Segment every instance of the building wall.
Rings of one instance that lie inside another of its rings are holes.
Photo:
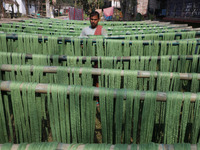
[[[11,8],[9,4],[7,4],[3,3],[3,7],[5,8],[6,12],[6,13],[12,10],[11,9]]]
[[[118,0],[112,0],[111,6],[115,8],[120,8],[121,6],[120,5],[120,1]]]
[[[32,2],[31,3],[29,6],[29,14],[35,14],[36,13],[35,10],[35,4],[36,3]]]
[[[16,0],[19,5],[19,14],[20,12],[23,16],[24,15],[26,14],[25,1],[25,0]],[[34,3],[31,3],[28,8],[29,8],[29,14],[34,13],[35,13],[35,7]],[[7,13],[12,11],[12,9],[10,5],[11,4],[7,4],[3,3],[4,8],[5,8]],[[18,6],[14,5],[14,13],[17,13],[17,7]]]
[[[200,18],[200,0],[175,0],[177,1],[172,0],[168,0],[167,7],[167,16],[179,18]]]
[[[160,6],[161,4],[159,0],[149,0],[149,8],[151,12],[149,13],[154,13],[156,9],[160,9]]]
[[[137,12],[142,14],[143,15],[147,14],[148,2],[148,0],[137,0],[137,4],[138,2],[137,7]]]
[[[9,4],[7,4],[3,3],[3,7],[5,8],[7,14],[8,13],[12,11],[11,5]],[[17,8],[14,4],[14,13],[18,12],[17,11]]]
[[[25,4],[25,1],[23,0],[17,0],[17,1],[19,5],[20,14],[21,12],[23,16],[24,15],[26,14]]]

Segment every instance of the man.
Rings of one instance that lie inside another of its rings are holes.
[[[101,27],[103,26],[98,25],[99,20],[100,22],[100,17],[98,12],[96,11],[95,11],[91,13],[90,16],[90,24],[91,24],[90,26],[83,29],[81,34],[79,35],[82,37],[90,35],[100,35],[107,36],[107,34],[106,30]]]

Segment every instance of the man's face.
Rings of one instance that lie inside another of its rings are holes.
[[[90,19],[91,28],[96,28],[98,24],[99,20],[98,15],[94,15],[96,16],[92,16]]]

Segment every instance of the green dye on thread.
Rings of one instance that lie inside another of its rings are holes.
[[[100,104],[100,113],[101,111],[100,115],[101,119],[102,133],[102,142],[104,143],[108,143],[108,139],[107,138],[108,136],[107,129],[108,131],[107,126],[107,112],[105,111],[106,109],[106,97],[107,91],[104,92],[104,90],[100,88],[99,94]]]
[[[191,143],[193,144],[197,144],[195,143],[200,142],[198,139],[200,126],[200,94],[198,93],[197,92],[197,97],[195,102],[194,111],[194,121],[192,127],[192,134]]]
[[[1,150],[10,150],[12,147],[12,143],[6,143],[2,145]]]
[[[179,143],[184,143],[185,136],[187,124],[188,123],[189,113],[190,105],[191,93],[186,93],[185,91],[184,96],[184,101],[182,114],[181,121],[180,132],[179,139]]]
[[[6,127],[6,121],[4,109],[3,100],[2,94],[0,89],[0,117],[1,115],[0,120],[0,127],[1,125],[0,132],[0,143],[3,143],[8,142],[8,135]],[[1,80],[0,83],[1,85]]]
[[[129,91],[128,90],[126,94],[127,94],[126,102],[125,111],[125,132],[124,130],[125,134],[124,136],[125,138],[125,143],[130,144],[131,140],[131,131],[133,116],[133,112],[132,114],[133,110],[133,101],[134,93]]]
[[[187,143],[176,143],[178,144],[174,144],[174,150],[190,150],[191,149],[191,145]]]
[[[141,94],[141,92],[139,91],[135,91],[134,95],[134,99],[133,114],[133,143],[135,144],[137,142],[137,138],[139,137],[137,137],[138,127],[139,113],[140,100]]]
[[[151,142],[153,134],[154,125],[155,121],[155,117],[156,103],[157,92],[153,92],[147,91],[145,94],[144,107],[143,105],[142,116],[141,128],[140,137],[140,143],[147,143]]]
[[[173,143],[177,143],[178,137],[179,119],[181,109],[182,99],[183,99],[182,94],[178,94],[177,92],[169,92],[167,93],[166,112],[165,121],[164,138],[164,143],[173,144]]]
[[[192,74],[192,78],[191,91],[192,92],[194,93],[199,92],[199,85],[198,74]]]
[[[160,145],[153,143],[150,143],[146,144],[140,144],[139,149],[142,150],[157,150],[159,146]]]
[[[115,129],[116,135],[115,142],[116,144],[121,143],[122,126],[123,118],[123,106],[124,94],[124,90],[118,90],[117,93],[115,107]]]

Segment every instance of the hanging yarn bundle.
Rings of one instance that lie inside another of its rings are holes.
[[[88,143],[86,142],[93,143],[94,135],[94,127],[96,106],[93,97],[94,91],[93,93],[93,88],[84,89],[80,89],[80,87],[71,87],[70,89],[69,100],[66,96],[66,93],[69,89],[65,86],[53,86],[53,85],[48,87],[48,109],[50,113],[50,119],[51,127],[53,138],[54,141],[71,142]],[[78,94],[77,96],[77,92],[81,92],[81,96],[80,99]],[[90,108],[91,109],[86,109],[86,108]],[[52,94],[49,93],[51,92]]]
[[[192,77],[192,81],[190,78],[185,78],[183,74],[167,72],[147,72],[126,70],[112,69],[113,70],[107,69],[102,69],[67,67],[58,67],[60,66],[54,67],[39,66],[21,65],[5,65],[7,66],[2,65],[2,71],[0,75],[1,80],[8,81],[8,80],[17,81],[29,82],[44,83],[53,83],[71,85],[94,86],[94,82],[97,80],[96,76],[98,76],[99,87],[116,88],[120,89],[125,88],[139,90],[161,91],[165,92],[170,91],[182,91],[182,90],[190,92],[198,92],[200,81],[199,83],[199,78],[197,73],[187,74]]]
[[[200,108],[199,79],[200,65],[199,56],[200,50],[199,39],[194,37],[200,33],[189,29],[177,29],[173,26],[150,21],[134,22],[98,22],[108,31],[108,37],[100,36],[90,36],[86,38],[80,38],[81,29],[90,24],[82,21],[69,21],[53,19],[33,19],[9,24],[1,24],[0,30],[5,32],[0,34],[0,64],[1,68],[0,77],[0,144],[0,149],[5,150],[14,149],[25,150],[46,149],[89,150],[131,149],[132,150],[163,149],[172,147],[176,150],[196,148],[200,150],[200,135]],[[105,144],[93,144],[97,141],[101,141]],[[160,145],[155,143],[175,144],[173,145]],[[6,142],[19,143],[19,145],[15,145]],[[53,143],[38,143],[49,141]],[[99,108],[96,102],[98,98]]]

